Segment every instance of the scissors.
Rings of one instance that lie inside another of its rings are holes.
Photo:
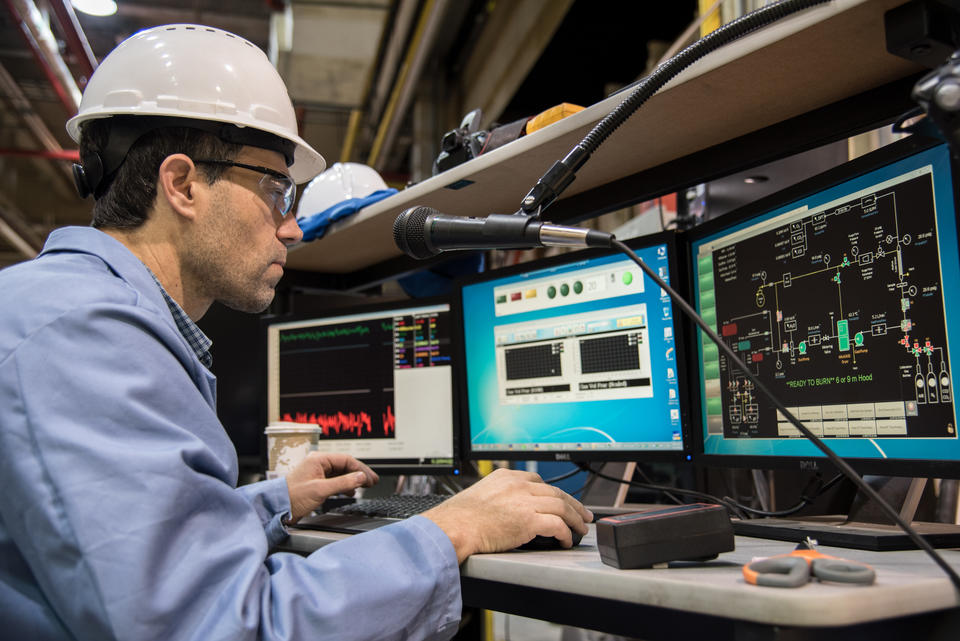
[[[875,570],[868,565],[820,553],[815,548],[817,543],[808,537],[798,545],[796,549],[788,554],[779,555],[751,562],[743,566],[743,574],[747,582],[756,585],[778,587],[798,587],[811,581],[814,577],[822,581],[871,585],[875,580]]]

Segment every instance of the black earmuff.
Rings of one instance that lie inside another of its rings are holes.
[[[85,198],[90,195],[95,193],[97,188],[103,177],[103,165],[100,156],[95,153],[82,156],[80,164],[74,163],[72,166],[72,171],[76,187],[81,198]]]

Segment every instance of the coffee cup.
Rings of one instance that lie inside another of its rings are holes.
[[[306,457],[308,453],[316,448],[321,427],[315,424],[282,421],[270,423],[265,430],[267,445],[268,460],[267,479],[284,476],[288,473]]]

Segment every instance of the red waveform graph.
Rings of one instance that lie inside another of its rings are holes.
[[[392,407],[388,405],[386,413],[382,413],[382,420],[384,435],[390,435],[391,433],[395,434],[395,423],[396,421],[395,416],[392,411]]]
[[[339,412],[328,414],[317,413],[297,412],[293,414],[287,413],[283,415],[282,420],[319,425],[322,434],[320,438],[357,438],[370,437],[377,438],[392,436],[395,432],[395,418],[389,405],[385,414],[381,414],[383,419],[382,430],[374,431],[371,416],[365,412]]]

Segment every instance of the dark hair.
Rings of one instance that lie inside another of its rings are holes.
[[[188,127],[166,127],[148,131],[138,138],[129,149],[122,163],[113,175],[106,176],[98,189],[93,209],[92,226],[96,228],[132,229],[144,224],[155,201],[159,167],[165,158],[179,152],[193,158],[202,158],[208,160],[233,160],[243,148],[241,144],[227,142],[205,131]],[[89,121],[83,125],[80,146],[80,158],[104,153],[109,140],[113,118],[103,118]],[[206,165],[198,170],[209,185],[215,183],[228,167],[215,165]]]

